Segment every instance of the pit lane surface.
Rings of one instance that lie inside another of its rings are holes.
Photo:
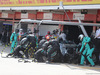
[[[30,63],[18,62],[18,59],[12,58],[1,58],[0,56],[0,75],[100,75],[100,66],[91,67],[87,66],[81,66],[73,64],[61,63],[53,63],[49,64],[43,63],[32,62]],[[10,51],[10,47],[8,47],[4,50],[3,55],[4,56],[6,56]],[[0,51],[2,50],[4,46],[0,46]]]

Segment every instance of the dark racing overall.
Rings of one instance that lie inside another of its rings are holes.
[[[58,41],[53,39],[53,40],[48,41],[43,44],[42,48],[38,50],[35,54],[35,59],[36,59],[39,61],[43,59],[40,57],[44,56],[47,57],[47,61],[49,62],[54,61],[58,61],[59,59],[60,50]]]

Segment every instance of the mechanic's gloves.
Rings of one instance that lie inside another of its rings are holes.
[[[9,42],[12,43],[12,41]]]

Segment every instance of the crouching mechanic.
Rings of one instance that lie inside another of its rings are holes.
[[[91,40],[90,37],[84,37],[84,35],[80,34],[82,35],[79,35],[80,40],[82,41],[82,45],[79,53],[81,54],[81,60],[80,65],[84,65],[85,56],[90,63],[92,67],[95,66],[95,65],[92,59],[92,54],[94,50],[93,45],[90,44],[91,41],[89,40]]]
[[[42,48],[42,46],[46,41],[45,37],[42,37],[42,41],[41,39],[38,45],[38,49]]]
[[[36,39],[34,35],[30,34],[29,35],[21,40],[20,45],[19,45],[16,47],[14,52],[7,55],[7,57],[12,55],[15,56],[21,57],[24,56],[20,53],[21,51],[25,54],[25,58],[29,59],[27,58],[29,58],[28,51],[31,47],[32,48],[35,49],[36,45]]]
[[[48,41],[43,44],[42,48],[38,50],[35,54],[35,60],[36,58],[39,62],[39,58],[41,60],[40,58],[43,56],[47,57],[47,61],[45,62],[50,63],[52,61],[59,61],[60,59],[59,60],[60,54],[60,50],[58,41],[53,38],[51,39],[53,40]]]

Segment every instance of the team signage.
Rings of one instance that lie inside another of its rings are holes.
[[[3,6],[1,7],[6,6],[4,7],[11,6],[46,6],[55,5],[59,5],[59,2],[62,1],[64,5],[75,5],[88,4],[100,4],[100,0],[0,0],[0,6]]]

